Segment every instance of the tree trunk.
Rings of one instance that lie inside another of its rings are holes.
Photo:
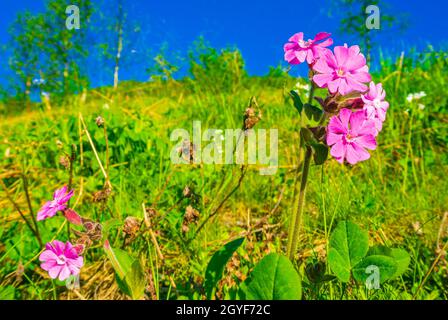
[[[119,78],[119,65],[120,61],[123,42],[123,31],[124,17],[123,12],[122,1],[120,0],[118,6],[118,12],[117,31],[118,35],[117,44],[117,51],[115,60],[114,79],[114,90],[116,90],[118,86]]]

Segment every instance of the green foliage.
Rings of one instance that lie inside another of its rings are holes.
[[[288,258],[282,255],[273,253],[266,256],[257,264],[247,280],[240,286],[239,297],[243,300],[300,300],[302,295],[301,278]]]
[[[352,275],[357,281],[365,283],[373,271],[369,269],[373,267],[378,270],[381,283],[399,276],[403,274],[408,267],[410,260],[409,254],[404,249],[391,248],[380,246],[368,247],[368,234],[352,222],[346,221],[340,222],[331,235],[328,258],[329,266],[341,282],[348,282]]]
[[[239,238],[226,244],[220,249],[214,253],[209,263],[208,263],[205,275],[205,281],[204,285],[206,293],[207,299],[212,299],[214,294],[215,288],[218,282],[221,278],[226,264],[233,254],[240,246],[243,242],[245,238]]]
[[[234,92],[242,83],[247,76],[244,67],[244,61],[241,54],[238,50],[227,49],[223,49],[219,51],[206,45],[201,37],[189,55],[190,69],[191,78],[195,80],[192,87],[197,91],[201,91],[205,88],[214,93],[219,93],[223,91],[230,91]]]
[[[349,221],[341,221],[332,233],[329,246],[328,259],[329,264],[332,270],[341,282],[348,282],[351,274],[352,268],[361,261],[368,251],[368,234],[357,226],[357,225]]]
[[[106,254],[110,261],[116,273],[116,277],[117,283],[122,291],[133,299],[140,299],[143,295],[146,285],[146,280],[144,272],[139,261],[133,258],[127,252],[120,249],[114,249],[107,244],[104,247]]]
[[[387,280],[391,279],[397,270],[397,266],[393,258],[387,256],[377,255],[373,255],[363,258],[353,269],[353,276],[358,282],[365,283],[372,271],[369,272],[369,267],[372,266],[378,268],[379,274],[379,278],[380,283],[384,283]]]
[[[399,248],[389,248],[385,246],[374,246],[369,249],[368,256],[376,255],[380,255],[390,257],[395,262],[396,266],[396,270],[394,274],[389,278],[395,278],[400,276],[405,273],[409,265],[410,261],[410,257],[408,253],[404,250]]]

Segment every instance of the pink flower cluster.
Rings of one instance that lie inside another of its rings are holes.
[[[83,259],[80,255],[82,248],[78,246],[74,246],[69,242],[64,243],[57,240],[55,240],[46,244],[46,249],[40,254],[39,259],[42,262],[41,267],[48,272],[50,277],[53,279],[57,278],[62,281],[72,276],[78,275],[83,264]],[[80,225],[82,219],[75,211],[67,207],[68,202],[74,194],[74,191],[67,192],[68,188],[65,186],[54,192],[53,199],[44,204],[37,214],[37,220],[40,221],[53,217],[59,212],[63,212],[67,220],[72,223]]]
[[[372,81],[364,55],[360,51],[359,46],[335,46],[333,51],[327,48],[333,43],[329,33],[319,32],[313,40],[303,41],[303,33],[298,33],[291,37],[284,47],[286,61],[291,64],[299,64],[306,60],[312,73],[312,80],[317,87],[328,89],[329,98],[338,98],[350,95],[350,101],[354,103],[336,109],[340,114],[328,114],[330,118],[327,128],[326,144],[331,148],[330,154],[340,163],[346,161],[350,164],[369,159],[370,155],[366,149],[371,150],[376,148],[376,137],[382,129],[382,125],[385,120],[389,103],[384,100],[386,95],[381,83],[376,84]],[[317,41],[327,39],[321,43]]]

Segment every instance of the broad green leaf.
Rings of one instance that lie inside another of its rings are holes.
[[[325,144],[319,143],[315,143],[311,145],[311,146],[313,150],[313,155],[314,161],[316,165],[319,165],[324,164],[328,156],[329,150],[329,149]]]
[[[221,248],[215,252],[208,264],[205,275],[205,281],[204,288],[205,286],[206,295],[208,299],[212,299],[216,285],[221,278],[226,264],[233,254],[239,247],[243,242],[245,238],[239,238],[226,244]]]
[[[110,261],[116,273],[117,284],[124,293],[128,295],[133,299],[140,299],[143,295],[146,284],[146,279],[145,274],[138,260],[129,255],[126,251],[110,247],[109,243],[107,240],[104,246],[106,254]]]
[[[248,278],[240,287],[238,294],[239,298],[243,300],[300,300],[302,291],[301,282],[301,278],[288,258],[282,255],[273,253],[264,257],[255,267]]]
[[[407,269],[409,265],[410,261],[410,257],[408,253],[404,250],[399,248],[389,248],[385,246],[375,246],[370,248],[368,252],[368,256],[373,255],[382,255],[387,256],[393,258],[397,266],[396,272],[392,275],[391,279],[398,277],[404,273]]]
[[[306,103],[303,105],[303,109],[308,120],[312,122],[317,123],[319,122],[323,114],[323,111],[319,108],[308,103]]]
[[[397,270],[397,265],[393,258],[387,256],[381,255],[371,255],[366,257],[359,263],[353,268],[353,275],[356,280],[361,282],[365,282],[370,277],[371,280],[375,275],[377,272],[379,277],[379,282],[382,283],[387,280],[393,277]]]
[[[300,97],[296,91],[292,90],[291,92],[290,90],[290,96],[291,96],[293,100],[293,104],[295,108],[296,108],[300,115],[300,112],[301,114],[303,108],[303,104]]]
[[[300,130],[301,136],[304,141],[307,145],[317,144],[318,143],[316,140],[312,131],[306,127],[302,127]]]
[[[359,263],[366,254],[368,250],[368,234],[355,224],[349,221],[341,221],[334,230],[330,238],[329,246],[328,261],[331,269],[341,282],[349,282],[352,269],[357,263]]]

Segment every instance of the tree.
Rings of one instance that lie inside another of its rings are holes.
[[[385,11],[388,7],[386,1],[378,0],[338,0],[330,2],[334,5],[331,6],[330,14],[331,16],[333,9],[340,18],[340,25],[339,32],[357,37],[367,55],[367,60],[370,64],[371,56],[371,51],[374,46],[376,37],[380,32],[391,31],[395,28],[397,32],[405,29],[407,25],[406,18],[404,15],[393,15],[385,13]],[[370,6],[371,9],[373,5],[380,9],[379,20],[380,18],[380,29],[369,29],[366,25],[366,21],[371,13],[366,9]]]
[[[76,92],[87,85],[87,80],[80,66],[87,55],[88,46],[84,40],[88,28],[77,30],[68,30],[65,23],[67,18],[66,9],[66,2],[61,0],[48,0],[45,12],[34,16],[27,12],[19,14],[9,30],[11,37],[10,47],[12,52],[9,64],[16,76],[14,83],[17,92],[29,109],[31,92],[36,87],[42,92],[46,92],[56,96],[64,97],[66,94]],[[92,12],[91,0],[80,0],[78,5],[83,15],[83,21],[87,22]]]

